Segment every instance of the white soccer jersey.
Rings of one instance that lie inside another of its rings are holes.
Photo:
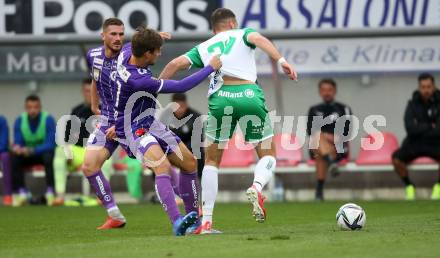
[[[257,72],[254,54],[255,50],[255,45],[251,43],[247,40],[248,34],[256,30],[246,28],[244,29],[235,29],[222,32],[215,35],[206,41],[200,44],[189,51],[185,55],[194,67],[200,68],[206,66],[214,55],[221,55],[222,68],[213,75],[212,74],[208,94],[208,96],[217,91],[223,84],[222,76],[226,75],[250,81],[255,82],[257,78]]]

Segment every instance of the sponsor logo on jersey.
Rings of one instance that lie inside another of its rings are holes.
[[[245,92],[245,96],[249,98],[253,98],[255,95],[254,91],[250,89],[246,89]]]
[[[94,68],[93,71],[93,77],[95,81],[99,81],[100,75],[100,70],[96,68]]]
[[[243,96],[243,92],[238,92],[234,93],[221,90],[219,90],[218,95],[218,96],[222,97],[231,98],[242,98]]]

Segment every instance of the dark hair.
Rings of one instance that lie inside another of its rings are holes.
[[[224,22],[229,19],[236,19],[236,17],[232,10],[225,8],[219,8],[215,10],[214,11],[210,18],[210,20],[212,28],[216,27],[218,24]]]
[[[132,50],[132,54],[136,57],[141,57],[144,53],[148,52],[152,52],[157,49],[160,49],[163,43],[163,40],[159,34],[155,30],[147,28],[146,26],[142,25],[137,28],[135,33],[132,38],[132,47],[131,45]]]
[[[185,102],[187,101],[187,97],[185,93],[176,93],[174,94],[173,94],[171,99],[172,99],[173,102],[176,102],[180,101]]]
[[[92,79],[89,77],[87,78],[83,78],[82,81],[82,85],[87,85],[92,83]]]
[[[40,102],[40,98],[36,95],[34,94],[32,94],[26,97],[25,102],[32,101],[36,101]]]
[[[418,76],[418,81],[419,83],[423,80],[429,79],[433,82],[431,83],[435,83],[435,79],[434,78],[431,74],[427,73],[423,73]]]
[[[119,19],[115,17],[111,18],[109,18],[105,20],[102,26],[103,31],[104,30],[109,26],[113,25],[120,26],[124,26],[124,23]]]
[[[324,78],[323,80],[322,78],[318,84],[318,87],[321,88],[322,84],[330,84],[333,88],[337,89],[337,85],[335,81],[333,79],[329,78]]]

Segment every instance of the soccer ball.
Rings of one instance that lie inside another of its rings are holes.
[[[337,223],[340,228],[344,230],[358,230],[362,229],[365,225],[366,221],[366,215],[364,210],[359,206],[353,203],[348,203],[341,206],[336,215],[336,217]]]

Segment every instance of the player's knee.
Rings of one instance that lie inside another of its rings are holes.
[[[92,174],[100,169],[100,166],[97,164],[98,163],[93,161],[88,159],[89,160],[85,160],[82,166],[82,170],[86,176]]]
[[[164,159],[164,160],[157,164],[150,164],[149,166],[153,171],[156,175],[165,174],[169,173],[171,170],[171,164],[168,159]]]
[[[185,172],[193,172],[197,170],[197,159],[193,156],[191,156],[191,157],[186,160],[185,160],[183,168],[182,166],[182,171]]]

